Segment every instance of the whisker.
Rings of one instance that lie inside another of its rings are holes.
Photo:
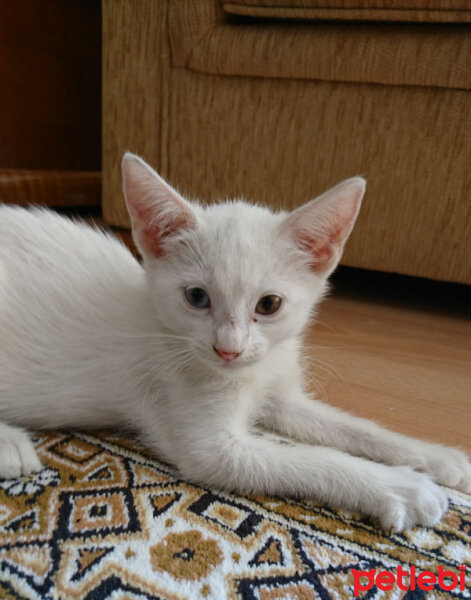
[[[324,389],[320,384],[313,376],[309,375],[306,377],[307,383],[311,385],[310,386],[314,388],[315,392],[316,392],[320,395],[320,399],[327,403],[328,399]]]
[[[192,352],[191,354],[178,356],[171,362],[166,364],[164,368],[167,370],[173,370],[177,373],[181,371],[181,367],[185,365],[189,362],[194,358],[194,354]]]
[[[312,364],[316,367],[326,372],[329,377],[333,378],[337,378],[344,382],[344,377],[336,368],[322,360],[313,354],[314,352],[322,347],[314,344],[309,344],[309,351],[304,353],[304,360],[306,365]]]
[[[170,334],[161,332],[142,332],[136,333],[122,332],[116,331],[109,335],[123,338],[134,339],[147,338],[169,340],[173,340],[192,341],[192,337],[174,334]]]
[[[328,379],[339,379],[344,382],[344,378],[339,371],[330,365],[318,359],[310,357],[310,362],[315,369],[322,372],[326,374]],[[320,375],[322,374],[318,373],[320,377]]]

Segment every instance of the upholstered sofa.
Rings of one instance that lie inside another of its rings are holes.
[[[184,193],[210,200],[239,195],[276,207],[293,208],[342,179],[360,173],[370,181],[364,209],[343,259],[344,264],[471,284],[471,6],[469,0],[143,0],[103,0],[104,52],[103,206],[105,219],[114,226],[130,226],[121,193],[119,162],[125,148],[139,153]]]

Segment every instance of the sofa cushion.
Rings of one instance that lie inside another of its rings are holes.
[[[219,25],[205,35],[192,49],[182,66],[201,72],[222,75],[312,79],[331,81],[360,82],[399,85],[432,86],[461,89],[471,89],[471,72],[469,58],[471,54],[471,36],[467,25],[417,24],[372,24],[319,23],[263,24],[258,22],[250,24]],[[181,28],[176,28],[171,33],[172,42],[177,45],[181,37]]]
[[[282,19],[348,20],[422,22],[471,22],[471,6],[469,0],[297,0],[230,0],[221,2],[226,13],[243,16]]]

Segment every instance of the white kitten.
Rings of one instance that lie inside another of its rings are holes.
[[[358,213],[365,186],[362,178],[352,178],[291,213],[277,213],[239,201],[204,207],[186,201],[139,158],[127,153],[123,162],[125,193],[133,224],[133,236],[144,258],[143,268],[119,242],[105,234],[43,210],[28,210],[4,206],[0,208],[0,417],[6,424],[0,423],[0,477],[17,477],[42,468],[27,434],[17,427],[46,428],[75,427],[134,427],[151,447],[178,467],[183,477],[196,482],[246,493],[297,494],[377,517],[385,528],[400,530],[416,524],[431,525],[440,519],[447,507],[447,494],[433,482],[471,491],[471,467],[464,453],[397,435],[309,398],[304,391],[299,357],[302,333],[325,289],[327,278],[337,264]]]

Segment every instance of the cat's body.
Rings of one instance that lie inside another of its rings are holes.
[[[47,211],[0,207],[0,477],[15,477],[41,468],[27,435],[14,427],[42,428],[79,427],[132,427],[189,480],[243,492],[301,494],[377,517],[385,527],[400,529],[416,523],[431,524],[441,517],[447,505],[446,495],[430,478],[399,465],[426,471],[440,483],[471,490],[471,467],[463,453],[403,437],[310,399],[304,392],[300,357],[302,333],[325,289],[327,275],[334,269],[357,214],[365,185],[359,178],[347,181],[308,206],[286,215],[238,202],[205,208],[187,203],[135,156],[128,155],[125,161],[125,189],[133,223],[133,232],[144,258],[144,269],[119,242],[82,224],[73,223]]]
[[[87,226],[67,220],[54,213],[43,210],[28,211],[15,207],[1,206],[0,211],[0,326],[2,337],[0,348],[0,419],[34,427],[44,427],[46,420],[51,427],[93,426],[98,421],[118,425],[124,417],[115,407],[123,401],[129,402],[131,396],[126,384],[130,379],[131,359],[141,360],[146,350],[138,342],[137,335],[151,330],[150,315],[142,269],[127,250],[117,240]]]

